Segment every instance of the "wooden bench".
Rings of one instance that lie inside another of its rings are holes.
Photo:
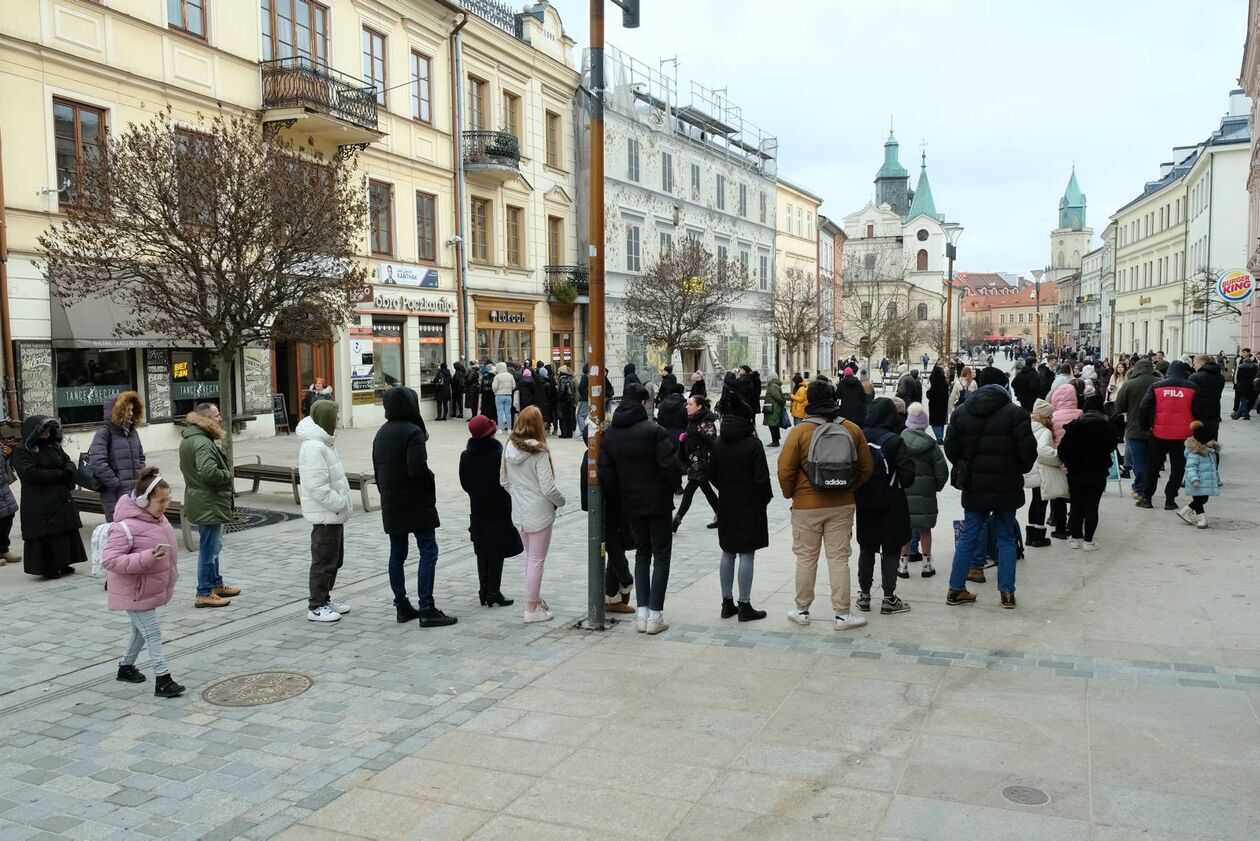
[[[234,478],[252,481],[253,485],[245,494],[257,493],[262,482],[271,482],[290,485],[295,505],[301,505],[299,492],[300,476],[297,466],[287,466],[262,464],[260,455],[241,457],[254,459],[254,463],[238,464],[234,466]],[[347,472],[346,477],[352,490],[360,490],[363,510],[367,512],[374,510],[370,500],[368,488],[376,484],[373,474]]]
[[[187,550],[192,553],[196,548],[192,540],[191,523],[182,516],[182,503],[171,499],[165,515],[172,523],[180,526],[184,544]],[[72,500],[80,512],[103,514],[103,506],[98,492],[77,488],[72,491]]]

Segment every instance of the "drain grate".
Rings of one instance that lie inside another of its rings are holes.
[[[1034,787],[1028,786],[1009,786],[1002,791],[1003,797],[1012,802],[1023,805],[1037,806],[1047,804],[1050,799],[1046,793]]]
[[[313,679],[300,673],[280,672],[261,672],[232,677],[216,682],[203,691],[202,698],[213,705],[229,707],[247,707],[269,704],[289,699],[303,693],[313,685]]]
[[[233,521],[226,526],[226,532],[231,533],[239,532],[245,530],[279,524],[301,518],[300,514],[272,510],[237,507],[233,512]]]

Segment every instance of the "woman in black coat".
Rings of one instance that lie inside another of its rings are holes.
[[[488,419],[477,417],[469,423],[470,438],[460,458],[459,473],[460,485],[469,496],[470,506],[469,532],[477,559],[480,604],[488,606],[510,606],[514,601],[505,598],[500,590],[504,559],[522,553],[523,545],[519,533],[512,523],[511,497],[499,482],[503,448],[495,436],[496,424]]]
[[[867,397],[861,382],[857,377],[850,375],[841,379],[838,391],[840,412],[840,416],[861,427],[865,425],[867,410]]]
[[[943,440],[945,427],[948,415],[948,402],[950,387],[943,370],[938,363],[931,371],[927,393],[929,423],[938,441]]]
[[[454,372],[451,379],[450,412],[450,417],[463,418],[464,392],[469,379],[462,361],[455,361],[454,366]]]
[[[688,396],[698,396],[702,397],[707,396],[707,387],[704,376],[701,372],[697,371],[692,374],[691,381],[691,387]]]
[[[662,385],[663,396],[657,408],[657,423],[666,429],[672,446],[677,450],[679,443],[679,436],[686,432],[689,421],[682,386],[674,383],[667,386]]]
[[[385,392],[382,399],[386,421],[378,430],[373,442],[372,454],[376,484],[380,493],[383,530],[389,535],[390,545],[388,571],[399,623],[419,618],[422,628],[454,624],[457,620],[436,608],[433,596],[434,581],[438,552],[435,530],[440,524],[436,504],[435,478],[427,464],[427,432],[421,417],[418,397],[414,389],[394,387]],[[419,612],[407,597],[403,563],[407,559],[409,538],[413,534],[416,540],[420,558],[417,579]]]
[[[741,622],[763,619],[767,613],[752,607],[750,601],[755,551],[769,545],[767,507],[773,496],[768,467],[763,445],[756,433],[753,421],[753,409],[741,397],[730,401],[708,464],[707,477],[718,490],[718,536],[721,550],[720,577],[723,594],[721,615],[724,619],[737,614]],[[733,600],[736,555],[739,559],[739,605]]]
[[[22,442],[12,452],[11,463],[21,482],[22,490],[20,517],[24,545],[23,560],[25,573],[51,579],[74,572],[73,565],[88,560],[79,533],[81,522],[77,508],[70,498],[76,483],[76,468],[62,448],[62,430],[58,419],[33,414],[22,422]]]
[[[444,360],[432,381],[437,412],[436,421],[446,420],[451,396],[451,372]]]

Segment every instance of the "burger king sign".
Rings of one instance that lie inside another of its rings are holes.
[[[1216,287],[1218,295],[1222,301],[1232,304],[1240,304],[1248,300],[1254,290],[1254,280],[1249,273],[1241,271],[1226,271],[1219,276]]]

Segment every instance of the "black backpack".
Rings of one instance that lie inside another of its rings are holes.
[[[890,461],[885,448],[889,442],[898,436],[889,431],[885,431],[875,440],[867,440],[872,459],[872,476],[855,491],[856,506],[864,510],[884,510],[890,503],[893,489],[899,486],[897,474]]]

